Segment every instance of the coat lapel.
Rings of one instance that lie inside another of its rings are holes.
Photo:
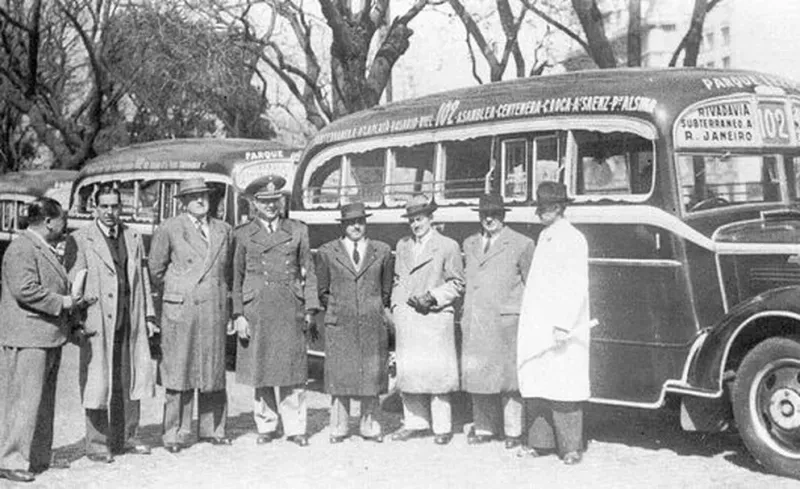
[[[215,219],[209,218],[209,238],[208,251],[205,262],[205,267],[202,276],[204,276],[211,268],[222,248],[223,242],[225,238],[224,227]]]
[[[508,244],[508,234],[504,227],[495,238],[487,254],[483,254],[482,250],[479,251],[480,261],[478,262],[482,265],[492,258],[503,252]],[[478,240],[480,250],[480,243],[482,243],[482,239]]]
[[[112,272],[116,272],[116,268],[108,246],[105,240],[105,238],[96,221],[93,221],[86,236],[90,248]],[[126,245],[128,241],[126,238]]]
[[[349,271],[354,275],[358,275],[358,271],[356,270],[354,265],[351,259],[348,255],[347,250],[342,240],[340,239],[337,247],[335,248],[336,252],[335,258],[343,267]]]
[[[51,264],[66,283],[69,283],[69,279],[66,270],[61,262],[60,263],[54,252],[47,248],[45,244],[38,237],[33,235],[34,232],[29,230],[24,232],[21,236],[23,236],[31,242],[33,246],[39,250],[40,254],[44,256],[47,261],[51,263]]]
[[[282,220],[278,229],[272,233],[267,232],[264,226],[260,220],[257,218],[252,221],[254,228],[251,233],[251,239],[263,245],[264,247],[263,253],[273,248],[278,245],[291,240],[292,236],[290,230],[287,229],[287,225],[285,220]]]
[[[438,238],[438,234],[435,230],[431,229],[430,233],[432,233],[430,237],[423,247],[421,252],[415,261],[412,269],[410,273],[413,273],[431,261],[432,261],[438,250],[439,241]],[[413,250],[414,242],[412,239],[411,244],[412,244],[411,251],[413,257]]]
[[[119,226],[120,231],[124,237],[127,255],[127,275],[129,284],[133,288],[134,279],[138,274],[137,268],[142,265],[141,264],[140,256],[138,254],[137,245],[139,238],[137,233],[129,228],[126,224],[120,223]]]
[[[371,265],[375,261],[377,257],[377,253],[375,248],[372,243],[371,240],[367,239],[366,244],[365,255],[362,260],[361,265],[357,272],[357,276],[360,277]]]
[[[187,213],[182,214],[183,234],[185,241],[201,256],[206,257],[208,250],[208,244],[202,236],[191,218]]]

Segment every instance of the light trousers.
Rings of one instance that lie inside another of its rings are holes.
[[[301,386],[294,386],[260,387],[255,389],[254,398],[254,418],[258,433],[262,434],[275,433],[281,423],[285,436],[305,435],[307,428],[307,411],[306,390]]]
[[[381,435],[381,426],[377,420],[377,416],[379,408],[379,398],[376,396],[332,396],[332,404],[330,412],[330,434],[333,436],[347,436],[349,432],[349,424],[351,401],[354,399],[360,401],[360,411],[359,434],[363,437],[375,437]]]
[[[502,433],[507,437],[518,437],[522,435],[523,413],[523,402],[519,392],[507,392],[500,394],[471,394],[474,426],[475,434],[480,435],[499,435],[502,426]]]
[[[448,434],[452,432],[452,411],[449,393],[441,394],[419,394],[402,392],[403,409],[404,417],[403,425],[404,429],[413,430],[421,430],[432,429],[435,434]]]

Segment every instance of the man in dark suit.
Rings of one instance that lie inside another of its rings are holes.
[[[240,340],[237,352],[236,377],[238,382],[255,387],[254,416],[258,432],[257,444],[264,444],[280,436],[281,424],[288,441],[303,447],[308,445],[306,393],[304,387],[307,377],[307,353],[305,333],[314,333],[311,327],[313,314],[319,309],[316,277],[309,246],[308,229],[304,223],[283,217],[285,178],[271,175],[254,180],[244,191],[251,198],[257,214],[250,222],[238,227],[235,232],[233,299],[234,324]]]
[[[341,443],[348,435],[350,400],[357,399],[360,403],[360,434],[363,439],[381,443],[383,439],[381,427],[376,418],[379,406],[378,395],[387,391],[388,318],[393,280],[393,265],[391,249],[386,243],[366,238],[366,218],[371,214],[365,213],[364,203],[353,203],[342,206],[340,219],[343,237],[324,244],[318,251],[316,265],[320,302],[325,310],[325,388],[332,397],[330,417],[330,443]]]
[[[200,177],[182,181],[175,197],[181,200],[185,212],[162,223],[154,234],[148,262],[154,287],[161,293],[160,325],[163,356],[160,366],[161,383],[166,389],[163,443],[168,452],[176,453],[191,443],[194,394],[198,390],[199,439],[215,445],[231,445],[231,440],[226,435],[227,404],[225,360],[226,326],[229,321],[229,290],[231,279],[232,234],[230,225],[209,215],[209,195],[211,189]]]
[[[82,404],[86,411],[86,451],[89,460],[108,464],[113,461],[112,453],[150,454],[150,448],[137,437],[140,415],[140,399],[154,396],[156,363],[150,355],[149,339],[157,330],[149,287],[142,265],[144,249],[140,235],[120,221],[121,203],[119,191],[111,186],[102,186],[94,196],[96,218],[93,224],[82,228],[67,238],[66,264],[75,283],[82,285],[83,296],[100,299],[87,309],[84,326],[87,336],[80,344],[80,383]]]
[[[33,482],[36,473],[46,470],[51,464],[56,383],[62,348],[69,336],[67,312],[82,305],[82,299],[71,294],[67,273],[54,246],[62,239],[66,226],[66,214],[57,201],[49,198],[41,198],[30,204],[28,211],[29,227],[10,244],[3,257],[2,276],[2,294],[0,301],[0,383],[0,478],[18,482]]]

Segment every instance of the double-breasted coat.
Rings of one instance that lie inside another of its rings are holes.
[[[83,292],[84,297],[98,299],[86,309],[84,330],[93,335],[81,344],[79,381],[82,397],[83,407],[87,409],[107,409],[111,401],[114,337],[118,318],[119,294],[125,294],[124,290],[120,291],[114,261],[101,231],[95,223],[75,231],[68,239],[65,254],[71,277],[83,270],[86,274]],[[129,296],[121,299],[126,301],[130,323],[128,346],[130,370],[129,399],[138,400],[154,396],[157,362],[151,357],[146,322],[148,316],[153,317],[155,313],[150,294],[149,282],[145,280],[143,262],[145,254],[141,236],[124,224],[118,224],[128,254],[126,271]]]
[[[232,233],[230,225],[213,217],[208,219],[209,235],[207,241],[187,213],[165,220],[154,232],[148,261],[153,285],[161,294],[160,326],[163,357],[160,363],[161,384],[172,390],[198,389],[204,392],[211,392],[225,389],[225,358],[226,326],[230,318],[229,296],[231,277]]]
[[[325,244],[318,250],[316,264],[320,303],[324,309],[325,341],[325,384],[327,393],[340,396],[375,396],[387,391],[388,326],[385,317],[384,308],[389,308],[393,278],[393,263],[390,246],[382,242],[368,239],[360,265],[357,269],[340,238]]]
[[[250,339],[239,342],[236,365],[236,377],[238,382],[255,387],[303,385],[307,379],[307,354],[304,318],[305,314],[319,309],[317,282],[312,256],[310,252],[307,225],[292,219],[281,219],[277,231],[269,233],[260,219],[256,218],[236,229],[233,274],[233,315],[243,314],[250,325]]]
[[[396,249],[394,285],[392,293],[392,307],[396,332],[397,389],[410,393],[442,394],[459,389],[458,363],[455,340],[454,313],[454,302],[462,295],[464,284],[463,262],[458,244],[431,228],[431,235],[419,254],[415,258],[414,237],[404,237],[398,243]],[[421,314],[405,303],[410,296],[431,292],[438,304],[427,314]]]
[[[534,250],[534,244],[531,239],[505,226],[493,238],[488,252],[484,253],[484,241],[481,232],[465,239],[463,246],[465,265],[466,288],[463,313],[461,320],[462,339],[461,362],[462,388],[467,392],[479,394],[493,394],[518,390],[516,356],[517,329],[522,298]]]
[[[527,281],[520,316],[518,339],[518,378],[522,397],[537,397],[560,401],[583,401],[590,396],[589,346],[590,334],[588,280],[588,248],[584,236],[565,219],[560,219],[542,231],[538,239]],[[560,345],[556,344],[554,337],[554,328],[560,328],[569,334],[567,341]]]
[[[0,345],[16,347],[49,348],[61,347],[66,343],[69,333],[66,315],[62,309],[64,296],[70,294],[70,285],[66,269],[45,243],[30,230],[25,230],[9,245],[3,257],[2,276],[2,294],[0,300],[0,311],[2,315],[0,330]]]

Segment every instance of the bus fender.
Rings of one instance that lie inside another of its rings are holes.
[[[700,344],[688,360],[685,381],[687,387],[719,397],[724,394],[725,384],[734,380],[736,371],[743,358],[755,345],[768,338],[778,336],[800,336],[800,285],[773,289],[753,297],[735,306],[715,325],[704,330],[698,338]]]

